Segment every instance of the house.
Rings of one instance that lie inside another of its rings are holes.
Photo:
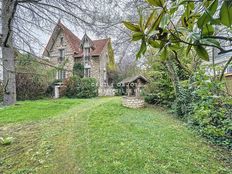
[[[113,55],[112,50],[108,50],[113,47],[111,47],[111,39],[107,38],[106,39],[92,40],[86,33],[81,40],[72,32],[65,26],[59,21],[56,26],[43,53],[43,57],[48,57],[53,65],[59,67],[63,67],[57,70],[56,79],[63,80],[68,78],[73,75],[73,67],[75,63],[81,63],[84,67],[84,77],[89,77],[94,78],[98,81],[99,88],[104,88],[110,84],[108,73],[109,75],[109,63],[114,64],[114,59]]]

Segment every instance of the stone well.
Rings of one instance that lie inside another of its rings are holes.
[[[122,99],[122,105],[129,108],[143,108],[145,106],[145,102],[143,98],[139,97],[132,97],[124,96]]]

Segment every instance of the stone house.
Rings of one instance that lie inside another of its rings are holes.
[[[110,77],[108,76],[109,72],[109,63],[114,64],[114,59],[113,50],[108,50],[113,47],[111,45],[111,38],[96,40],[92,40],[86,33],[81,40],[65,26],[59,21],[56,26],[53,32],[43,53],[43,57],[48,57],[53,65],[61,68],[57,70],[56,79],[63,80],[68,78],[73,75],[73,67],[75,63],[81,63],[84,67],[84,77],[89,77],[94,78],[98,81],[99,88],[105,88],[110,86]],[[98,94],[101,95],[106,95],[104,94]]]

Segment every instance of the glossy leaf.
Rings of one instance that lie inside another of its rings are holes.
[[[202,34],[205,35],[213,35],[214,31],[214,29],[212,25],[208,24],[204,25],[204,26],[202,30]]]
[[[165,14],[162,18],[160,24],[160,25],[161,28],[165,28],[168,24],[170,22],[170,18],[169,14]]]
[[[163,7],[164,5],[164,0],[146,0],[148,3],[154,6],[159,7]]]
[[[149,44],[150,45],[154,48],[160,48],[160,44],[156,41],[151,39],[150,38],[148,42]]]
[[[143,39],[144,35],[144,33],[140,32],[135,32],[132,36],[132,41],[137,41]]]
[[[160,54],[160,58],[163,60],[167,60],[168,58],[168,50],[166,46],[161,50]]]
[[[200,45],[196,45],[198,46],[194,46],[194,48],[196,52],[200,58],[206,61],[209,61],[209,57],[208,53],[204,47]]]
[[[159,26],[162,18],[164,14],[164,11],[162,11],[156,20],[155,20],[150,29],[148,32],[148,34],[149,34],[155,30],[157,30],[157,29]]]
[[[224,1],[220,11],[220,20],[222,24],[228,27],[231,27],[232,23],[232,1]]]
[[[123,21],[124,26],[130,30],[136,32],[140,32],[140,27],[139,26],[126,21]]]
[[[198,20],[197,24],[199,28],[201,28],[207,23],[211,20],[217,9],[218,5],[218,0],[214,0],[206,10],[201,16]]]
[[[147,49],[147,46],[145,40],[142,40],[141,46],[139,51],[136,56],[137,60],[138,59],[140,58],[142,54],[144,55]]]
[[[154,10],[150,15],[146,23],[145,28],[147,28],[151,25],[153,20],[154,20],[156,13]]]
[[[217,47],[221,47],[220,42],[219,43],[216,39],[210,38],[204,38],[206,39],[201,39],[200,42],[201,44],[205,44],[210,45]]]

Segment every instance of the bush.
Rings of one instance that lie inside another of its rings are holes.
[[[98,88],[96,80],[93,78],[80,78],[76,76],[73,76],[65,81],[64,84],[65,88],[63,88],[65,95],[66,96],[70,98],[90,98],[98,96]]]
[[[31,100],[40,99],[46,97],[47,95],[49,85],[54,78],[54,69],[51,69],[51,67],[46,66],[42,63],[39,62],[39,60],[27,54],[22,54],[17,57],[16,62],[16,72],[17,70],[16,79],[16,84],[17,100]]]
[[[154,71],[151,76],[149,82],[150,80],[150,83],[146,85],[143,91],[144,95],[143,93],[146,102],[150,104],[153,104],[165,106],[170,106],[171,104],[175,99],[175,95],[174,90],[172,86],[172,82],[171,81],[165,72],[159,71]]]

